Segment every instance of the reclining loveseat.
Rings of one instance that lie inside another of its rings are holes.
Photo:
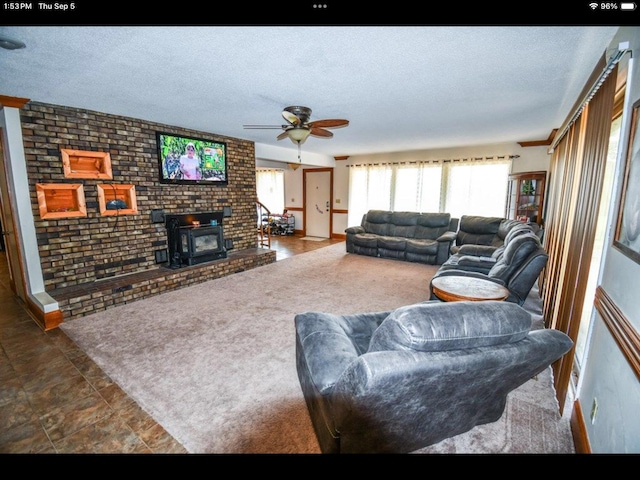
[[[363,217],[360,225],[346,228],[346,252],[378,257],[383,257],[422,263],[439,265],[445,262],[450,254],[450,249],[456,237],[457,219],[452,219],[449,213],[433,213],[401,212],[378,210],[369,210]]]

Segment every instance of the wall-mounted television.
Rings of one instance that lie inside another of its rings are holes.
[[[228,180],[227,173],[227,143],[199,138],[182,136],[161,132],[156,132],[158,151],[160,182],[178,184],[227,184]]]

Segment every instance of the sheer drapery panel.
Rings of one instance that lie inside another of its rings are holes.
[[[349,165],[349,206],[348,225],[359,225],[363,215],[371,209],[424,212],[446,212],[457,218],[464,215],[504,216],[507,196],[508,176],[514,156],[492,157],[461,159],[353,165]]]

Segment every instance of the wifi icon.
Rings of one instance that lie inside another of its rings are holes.
[[[592,10],[594,10],[598,8],[598,3],[594,2],[592,3],[589,4],[589,5]]]

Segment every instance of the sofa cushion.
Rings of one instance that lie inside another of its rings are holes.
[[[377,248],[377,244],[379,237],[378,235],[370,233],[358,233],[360,234],[355,234],[353,239],[354,245],[370,248]]]
[[[395,212],[391,212],[391,214],[389,222],[397,226],[412,226],[416,225],[419,213],[413,212]]]
[[[502,255],[494,267],[488,273],[488,277],[504,278],[511,275],[511,270],[521,267],[526,259],[530,255],[541,248],[540,242],[537,236],[531,231],[529,233],[516,236],[505,246]]]
[[[512,221],[516,224],[508,224],[505,222],[506,225],[510,225],[508,229],[503,237],[503,243],[507,244],[515,237],[524,233],[534,233],[532,227],[525,223],[518,221]]]
[[[460,222],[460,227],[458,232],[456,241],[459,246],[464,244],[491,245],[498,246],[495,241],[502,242],[497,236],[503,218],[499,217],[467,216],[462,216]]]
[[[422,255],[437,255],[438,249],[438,243],[436,240],[426,239],[406,239],[406,253],[414,253]]]
[[[387,235],[389,230],[390,221],[391,215],[391,211],[373,210],[369,210],[363,220],[363,226],[366,232],[379,235]]]
[[[403,237],[385,236],[379,236],[378,239],[378,248],[390,250],[394,250],[403,251],[406,249],[406,243],[407,239]]]
[[[460,225],[459,229],[465,232],[473,234],[489,234],[496,235],[498,232],[503,219],[502,217],[491,217],[477,216],[463,215],[460,221]]]
[[[414,236],[416,222],[419,214],[414,212],[391,212],[390,223],[387,235],[399,237],[408,237],[410,238]]]
[[[474,302],[446,302],[423,303],[401,307],[391,312],[373,334],[368,352],[391,350],[438,351],[462,349],[516,342],[524,338],[532,327],[532,317],[526,310],[514,303],[496,301]]]
[[[421,213],[417,218],[417,224],[415,230],[414,237],[418,239],[436,239],[449,229],[451,219],[449,213]]]

